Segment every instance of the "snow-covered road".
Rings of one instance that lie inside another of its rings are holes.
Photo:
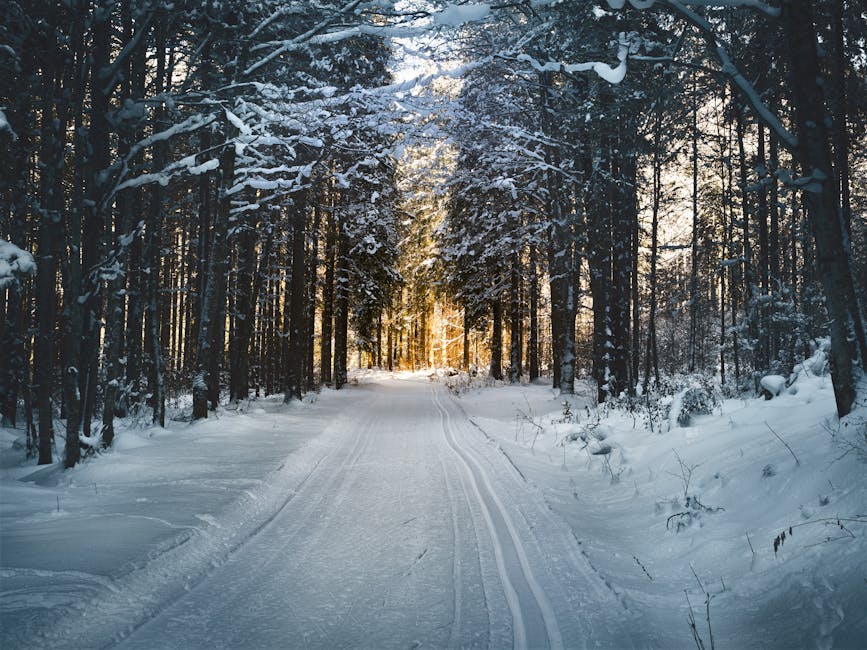
[[[353,399],[353,409],[332,445],[273,518],[180,596],[163,603],[120,644],[124,648],[317,647],[322,648],[501,647],[556,648],[582,646],[590,636],[575,598],[589,593],[596,604],[613,597],[583,560],[570,533],[526,487],[506,457],[476,430],[442,386],[417,380],[367,384],[357,389],[364,399]]]
[[[861,460],[845,457],[817,423],[835,408],[829,382],[820,377],[799,381],[797,392],[772,400],[728,400],[691,428],[674,427],[662,434],[640,429],[630,413],[617,411],[601,420],[576,395],[572,418],[549,386],[525,384],[463,391],[458,399],[441,383],[413,373],[359,372],[345,391],[324,390],[287,406],[278,395],[219,410],[205,421],[190,423],[179,417],[165,429],[126,423],[111,450],[67,471],[59,463],[39,468],[24,458],[16,429],[0,429],[0,648],[47,650],[105,648],[585,648],[693,648],[688,614],[698,617],[698,633],[722,647],[864,647],[864,538],[859,527],[865,502]],[[669,529],[670,516],[683,511],[680,459],[696,472],[690,493],[716,507],[682,530]],[[828,535],[834,515],[848,517],[842,534]],[[615,451],[598,457],[588,445],[603,441]],[[791,450],[767,431],[768,421],[785,434]],[[782,549],[773,547],[774,535],[797,533]]]

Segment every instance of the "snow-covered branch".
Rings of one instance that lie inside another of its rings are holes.
[[[0,238],[0,289],[4,289],[18,284],[20,275],[35,275],[37,270],[33,256],[28,252],[22,249],[10,242]]]
[[[559,72],[572,73],[592,71],[606,81],[612,84],[618,84],[625,78],[627,67],[627,60],[630,47],[630,43],[626,34],[621,32],[619,36],[618,65],[612,66],[606,63],[595,61],[570,64],[552,61],[540,62],[526,53],[518,55],[517,60],[528,63],[539,72]]]
[[[772,6],[760,0],[684,0],[683,4],[692,6],[707,7],[743,7],[755,10],[775,18],[780,16],[780,9]],[[655,4],[656,0],[629,0],[629,4],[637,9],[646,9],[651,7]],[[606,0],[609,7],[616,10],[621,9],[625,6],[627,0]]]
[[[0,109],[0,133],[7,131],[13,141],[17,140],[17,135],[11,127],[2,109]]]
[[[716,30],[710,22],[691,8],[690,5],[707,6],[742,6],[756,9],[765,4],[748,0],[708,1],[690,0],[659,0],[660,4],[668,8],[698,30],[713,53],[721,64],[721,73],[726,76],[756,114],[778,138],[782,145],[791,152],[797,148],[797,138],[785,127],[777,116],[763,101],[754,87],[742,74],[732,60],[723,42],[719,39]],[[628,0],[635,9],[647,9],[656,4],[657,0]],[[612,9],[620,9],[625,6],[626,0],[606,0]],[[780,13],[777,9],[775,13],[769,15],[775,16]]]
[[[247,68],[243,74],[248,75],[276,58],[285,52],[290,50],[299,45],[307,43],[315,36],[325,30],[336,21],[339,16],[345,13],[354,11],[361,3],[361,0],[350,0],[337,12],[326,17],[309,30],[292,39],[279,44],[277,48],[267,55]],[[252,48],[252,52],[264,48],[274,45],[273,43],[267,43]]]
[[[418,19],[412,24],[376,24],[360,22],[332,31],[327,30],[335,25],[338,18],[344,15],[353,13],[360,4],[360,0],[353,0],[338,11],[322,20],[309,30],[291,39],[262,43],[251,48],[253,52],[274,47],[271,52],[248,67],[243,72],[248,75],[285,53],[302,49],[312,45],[330,44],[361,36],[374,36],[384,38],[409,38],[421,36],[439,27],[458,27],[468,23],[481,21],[488,17],[492,9],[491,5],[484,3],[447,4],[437,12],[412,11],[411,15]]]
[[[798,143],[796,136],[786,129],[777,116],[762,100],[759,94],[750,82],[742,74],[732,60],[724,45],[719,39],[713,26],[704,18],[688,7],[679,0],[664,0],[667,5],[688,22],[700,31],[708,46],[714,53],[721,64],[721,71],[731,82],[758,116],[777,136],[784,147],[791,151],[796,150]]]
[[[212,160],[197,167],[193,157],[188,157],[179,162],[173,163],[163,170],[153,173],[148,173],[129,179],[121,180],[126,173],[128,161],[133,159],[140,152],[158,142],[167,140],[179,134],[190,133],[210,124],[216,119],[216,115],[208,115],[196,114],[177,124],[143,139],[131,147],[125,157],[117,164],[121,172],[117,175],[118,183],[106,196],[107,201],[118,192],[124,189],[132,188],[156,182],[166,186],[172,177],[183,169],[193,174],[198,174],[212,169]]]

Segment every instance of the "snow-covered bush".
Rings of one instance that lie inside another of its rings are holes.
[[[710,415],[716,403],[713,393],[702,387],[697,386],[686,389],[680,398],[679,402],[675,401],[679,406],[676,417],[678,426],[685,427],[690,426],[695,415]]]
[[[447,369],[439,370],[431,375],[432,380],[438,381],[446,386],[450,391],[456,395],[460,395],[469,390],[487,387],[494,385],[502,385],[485,374],[478,375],[473,369],[469,374],[465,371],[452,368]]]
[[[719,404],[721,397],[720,390],[713,377],[699,374],[688,375],[679,374],[661,378],[659,385],[637,397],[621,396],[615,399],[609,399],[601,407],[603,415],[616,411],[625,412],[641,422],[649,431],[661,433],[675,426],[690,426],[693,416],[710,414],[713,408]]]
[[[780,375],[770,374],[761,378],[760,383],[761,386],[766,399],[771,399],[781,394],[786,387],[786,379]]]
[[[830,370],[828,354],[830,350],[830,341],[826,337],[813,342],[813,355],[794,367],[788,381],[789,385],[793,384],[800,378],[806,376],[815,376],[820,377],[828,374]]]

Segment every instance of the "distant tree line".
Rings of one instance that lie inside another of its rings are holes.
[[[10,0],[0,16],[0,232],[4,251],[32,251],[38,272],[0,273],[0,412],[4,422],[22,425],[39,463],[52,462],[54,435],[66,435],[64,464],[71,468],[86,451],[112,444],[116,418],[143,412],[163,426],[169,396],[192,395],[191,416],[202,419],[225,398],[235,404],[253,395],[281,393],[290,401],[321,385],[344,386],[351,351],[369,365],[391,368],[488,361],[490,376],[515,382],[549,373],[562,394],[574,393],[576,376],[592,377],[600,400],[657,389],[662,373],[713,372],[730,391],[753,390],[764,373],[787,373],[817,337],[830,336],[832,377],[840,416],[850,411],[867,358],[863,300],[867,288],[865,123],[867,119],[867,23],[861,4],[845,0],[758,2],[578,2],[476,5],[468,12],[426,4],[267,0],[239,3],[222,0]],[[420,82],[393,83],[389,36],[413,36],[464,65],[458,91],[407,94]],[[406,172],[434,150],[428,172]],[[455,310],[463,321],[453,337]]]

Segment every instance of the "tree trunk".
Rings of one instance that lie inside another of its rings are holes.
[[[647,342],[644,371],[643,394],[648,393],[651,371],[652,366],[654,373],[655,386],[658,387],[660,382],[658,364],[656,329],[656,320],[658,296],[657,288],[658,284],[658,227],[662,188],[661,183],[662,161],[661,157],[662,121],[661,112],[657,112],[653,145],[652,180],[652,199],[651,244],[649,280],[649,299],[647,333]]]
[[[698,196],[699,167],[698,152],[698,100],[695,73],[693,79],[691,116],[692,116],[691,142],[692,146],[692,216],[691,249],[691,266],[689,312],[690,317],[689,328],[688,359],[688,371],[693,373],[696,369],[698,327],[697,323],[698,315],[698,249],[699,227]]]
[[[256,309],[262,278],[270,249],[272,236],[269,230],[262,248],[261,257],[257,266],[256,259],[256,227],[255,220],[250,220],[239,234],[238,253],[237,296],[234,310],[236,322],[235,334],[230,342],[230,401],[247,400],[250,382],[249,371],[250,341],[255,323]]]
[[[340,389],[345,385],[347,378],[348,334],[349,299],[349,279],[348,259],[349,247],[348,236],[344,231],[343,226],[338,220],[335,226],[338,230],[337,241],[335,301],[334,328],[334,364],[333,379],[335,389]]]
[[[529,264],[529,305],[530,315],[528,345],[528,366],[529,380],[532,382],[540,376],[539,359],[539,294],[536,246],[531,244]],[[465,341],[465,356],[468,360],[469,353],[468,341]]]
[[[110,153],[110,126],[108,120],[110,87],[108,77],[112,27],[111,20],[113,3],[98,2],[94,8],[91,28],[90,67],[90,123],[87,130],[86,191],[82,261],[85,274],[82,278],[82,296],[87,297],[81,305],[83,326],[81,345],[79,376],[82,407],[82,422],[85,435],[90,437],[98,376],[100,333],[102,317],[102,301],[99,276],[96,270],[106,253],[105,231],[111,217],[111,206],[106,203],[104,171],[109,167]],[[66,467],[72,467],[78,459],[71,453],[67,438]]]
[[[847,121],[847,94],[846,83],[847,59],[845,49],[845,37],[844,18],[845,0],[831,0],[831,19],[833,54],[831,64],[833,83],[833,122],[834,156],[841,214],[847,237],[851,238],[851,192],[849,178],[849,135]]]
[[[637,169],[634,155],[629,152],[635,149],[631,143],[634,119],[630,114],[621,114],[619,136],[611,151],[613,177],[620,180],[612,191],[611,217],[612,229],[612,292],[609,310],[612,326],[613,357],[611,366],[613,375],[615,396],[623,392],[634,393],[634,387],[631,383],[630,344],[631,283],[632,255],[632,235],[637,217]]]
[[[315,369],[315,327],[317,296],[319,257],[319,245],[322,217],[322,207],[320,198],[316,195],[315,201],[313,226],[308,238],[310,252],[307,273],[307,296],[305,320],[306,324],[306,347],[305,369],[306,377],[305,382],[307,390],[316,390]],[[319,192],[321,195],[321,186]]]
[[[323,304],[321,316],[321,339],[320,372],[322,384],[332,385],[332,346],[334,311],[334,299],[335,261],[337,250],[337,230],[333,212],[328,218],[326,227],[325,260],[325,268],[323,290]],[[388,361],[391,363],[391,356]]]
[[[212,234],[212,240],[202,301],[197,348],[197,367],[193,385],[193,419],[206,418],[208,407],[216,409],[219,402],[220,379],[219,374],[225,340],[225,325],[227,262],[227,237],[231,204],[228,192],[234,182],[235,154],[234,140],[238,130],[227,121],[225,125],[226,141],[220,156],[220,194]]]
[[[25,386],[24,377],[29,360],[25,355],[25,321],[28,311],[25,307],[25,292],[22,284],[15,283],[7,288],[6,304],[0,329],[0,426],[10,425],[14,427],[17,422],[18,399],[21,389]],[[32,138],[31,98],[29,93],[19,93],[17,103],[7,115],[10,125],[18,137],[12,142],[4,142],[10,153],[10,177],[5,188],[10,214],[10,242],[25,247],[27,235],[28,192]],[[28,72],[27,77],[31,83],[38,83],[36,77]]]
[[[147,268],[145,315],[145,326],[146,336],[145,347],[150,356],[149,363],[149,387],[151,395],[152,421],[162,427],[165,427],[165,400],[164,369],[160,337],[159,302],[161,255],[161,234],[162,230],[165,192],[163,187],[158,183],[152,184],[150,210],[144,246],[144,257]],[[162,93],[168,84],[166,69],[167,52],[166,50],[167,14],[161,10],[157,19],[155,28],[157,65],[154,83],[157,90]],[[165,141],[159,141],[153,145],[152,165],[155,170],[163,170],[168,158],[168,149]],[[165,118],[165,109],[161,103],[154,111],[153,124],[155,133],[169,126]]]
[[[510,275],[510,355],[509,378],[510,383],[519,383],[522,375],[522,330],[523,321],[521,311],[520,288],[521,269],[519,253],[515,252],[512,256]]]
[[[839,417],[843,417],[850,412],[856,396],[854,365],[860,355],[862,365],[867,364],[862,316],[856,300],[844,233],[845,227],[841,219],[835,174],[831,160],[830,139],[824,120],[825,110],[822,82],[823,76],[818,63],[817,42],[811,6],[806,0],[783,0],[782,17],[789,47],[792,95],[797,128],[799,157],[802,168],[813,177],[805,189],[804,198],[810,212],[810,220],[816,246],[816,254],[830,319],[832,380]],[[858,349],[853,349],[849,343],[857,340]]]
[[[492,300],[492,327],[491,350],[491,358],[489,374],[493,380],[503,380],[502,363],[502,345],[503,323],[502,304],[499,298]]]
[[[756,285],[752,257],[752,250],[750,234],[750,226],[752,209],[750,204],[748,190],[749,180],[747,168],[747,159],[745,147],[745,136],[746,128],[742,108],[738,106],[736,117],[736,133],[738,149],[739,167],[739,178],[742,218],[742,233],[743,303],[747,318],[748,344],[755,345],[758,335],[756,320],[751,313],[756,304]],[[753,371],[753,387],[757,387],[758,379]]]
[[[593,367],[592,374],[597,386],[597,400],[602,402],[617,389],[612,380],[616,380],[612,368],[615,351],[615,328],[612,319],[617,305],[610,304],[616,295],[612,288],[613,268],[612,214],[613,204],[611,183],[598,178],[593,183],[587,197],[588,231],[588,257],[591,293],[593,308]],[[615,178],[607,144],[597,144],[598,168],[606,178]]]
[[[288,298],[290,305],[289,338],[289,358],[287,368],[285,402],[302,398],[304,383],[304,372],[306,323],[305,314],[307,306],[306,278],[307,274],[306,243],[306,197],[301,193],[296,193],[292,199],[291,214],[292,232],[292,257],[290,291]]]
[[[468,373],[470,369],[470,348],[469,343],[470,325],[466,308],[463,309],[463,342],[462,367]]]
[[[89,182],[89,155],[90,143],[84,127],[84,99],[89,63],[85,52],[82,21],[87,14],[87,6],[82,2],[76,8],[82,19],[74,20],[70,32],[71,68],[71,96],[59,102],[57,106],[58,119],[65,124],[71,111],[73,116],[73,140],[74,144],[73,185],[70,200],[65,243],[61,255],[61,280],[63,291],[61,314],[61,348],[63,401],[66,417],[65,467],[73,467],[80,459],[80,443],[79,439],[84,378],[87,374],[87,364],[82,355],[82,341],[87,305],[80,299],[86,292],[82,276],[82,220],[89,211],[85,209],[85,189]]]
[[[757,132],[758,147],[757,152],[759,178],[761,185],[759,196],[757,215],[757,222],[759,233],[759,251],[758,270],[759,292],[762,298],[760,304],[756,306],[758,338],[757,342],[756,369],[764,373],[770,367],[770,342],[768,308],[764,299],[770,292],[769,257],[769,211],[768,198],[769,190],[767,183],[769,176],[766,157],[765,134],[764,125],[759,122]]]
[[[37,266],[37,283],[36,306],[38,326],[34,349],[34,374],[39,430],[39,443],[38,464],[52,464],[53,428],[52,397],[54,382],[53,372],[56,362],[55,345],[57,318],[56,278],[61,244],[63,240],[63,197],[60,181],[63,172],[66,125],[54,117],[55,75],[59,76],[62,68],[57,60],[46,64],[42,77],[43,106],[42,111],[40,162],[42,166],[41,181],[41,198]]]

